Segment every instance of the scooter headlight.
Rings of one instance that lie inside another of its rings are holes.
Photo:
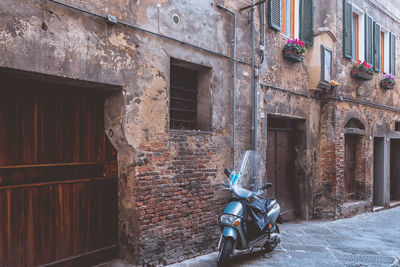
[[[222,216],[221,214],[221,223],[227,224],[231,225],[229,224],[232,224],[235,219],[235,216],[227,214],[223,214]]]

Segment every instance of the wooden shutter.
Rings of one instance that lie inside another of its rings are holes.
[[[269,20],[269,27],[275,30],[280,31],[281,29],[281,0],[269,0],[269,11],[268,18],[269,16],[268,22]]]
[[[300,39],[309,45],[312,45],[313,41],[313,0],[301,0],[300,7]]]
[[[389,53],[389,71],[392,75],[396,75],[395,72],[396,49],[396,39],[394,34],[392,33],[390,33],[390,41],[389,46],[390,44]]]
[[[371,17],[367,15],[365,15],[365,60],[368,64],[373,65],[373,21]]]
[[[373,38],[373,60],[374,70],[378,72],[381,70],[381,39],[380,41],[381,36],[380,25],[375,22],[373,24],[373,33],[374,31]]]
[[[346,1],[343,1],[343,51],[344,57],[348,58],[352,58],[352,8],[352,4]]]

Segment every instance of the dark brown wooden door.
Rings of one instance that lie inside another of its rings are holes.
[[[295,159],[294,136],[294,132],[289,130],[269,129],[267,139],[268,144],[267,153],[267,181],[272,183],[273,187],[268,190],[268,197],[273,197],[277,199],[281,207],[281,215],[284,220],[291,220],[295,219],[295,206],[294,201],[295,197],[294,193],[294,179]]]
[[[85,90],[33,81],[13,79],[0,75],[1,88],[0,111],[0,266],[36,266],[40,265],[69,266],[89,266],[115,257],[117,252],[117,172],[116,153],[104,133],[104,117],[103,112],[104,94]]]
[[[356,153],[357,135],[346,135],[345,138],[345,192],[346,200],[353,200],[355,199],[356,187]]]
[[[398,139],[391,139],[390,146],[390,201],[395,201],[400,200],[400,140]]]

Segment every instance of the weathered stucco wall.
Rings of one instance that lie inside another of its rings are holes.
[[[119,224],[121,256],[139,264],[169,263],[215,249],[218,228],[215,221],[227,196],[216,190],[223,178],[223,167],[231,167],[231,136],[232,63],[230,59],[120,25],[109,25],[102,19],[46,1],[7,1],[0,2],[0,66],[79,80],[115,85],[121,89],[110,95],[105,104],[106,131],[119,153]],[[109,13],[116,16],[118,20],[213,51],[231,56],[232,52],[232,17],[216,8],[214,1],[142,1],[82,1],[65,0],[64,3],[104,16]],[[175,58],[211,68],[211,132],[169,131],[169,96],[170,58]],[[250,117],[250,78],[242,73],[251,73],[250,66],[238,64],[239,111],[243,119]],[[239,16],[238,21],[238,57],[249,62],[249,24],[246,16]],[[240,150],[248,146],[250,125],[246,122],[237,138]],[[176,26],[172,21],[172,14],[180,16],[180,23]],[[230,8],[238,8],[230,3]]]
[[[385,142],[389,142],[390,138],[398,138],[393,125],[399,118],[399,86],[397,82],[393,90],[380,89],[379,82],[385,75],[375,72],[372,81],[359,81],[350,77],[350,71],[355,61],[343,58],[343,8],[342,1],[337,1],[336,9],[337,19],[336,27],[331,29],[337,40],[334,49],[337,55],[333,57],[333,68],[334,78],[341,84],[332,94],[338,98],[329,100],[322,108],[323,112],[321,123],[321,133],[320,140],[321,154],[320,163],[321,169],[320,174],[321,182],[316,188],[320,188],[323,196],[316,198],[316,206],[319,216],[337,218],[350,216],[356,213],[372,210],[373,201],[374,161],[374,137],[384,137]],[[358,194],[357,201],[349,202],[345,199],[345,140],[345,123],[351,118],[356,118],[365,123],[365,135],[359,137],[360,147],[358,153],[356,177]],[[399,21],[375,6],[372,2],[356,0],[352,3],[365,12],[384,28],[399,36]],[[387,164],[384,173],[386,183],[389,178],[389,154],[381,155]],[[388,206],[389,197],[387,190],[385,194],[385,205]],[[397,58],[396,63],[396,69],[400,66]],[[396,56],[399,51],[397,46]]]
[[[93,87],[114,89],[105,102],[106,133],[118,151],[119,175],[119,225],[121,257],[141,265],[151,265],[173,262],[214,250],[218,236],[217,217],[229,196],[218,190],[219,183],[224,179],[223,168],[232,166],[232,60],[227,56],[232,56],[233,17],[217,8],[215,1],[165,1],[89,1],[67,0],[63,2],[102,16],[115,15],[118,20],[155,33],[179,40],[175,41],[126,26],[108,24],[105,19],[87,14],[43,0],[2,0],[0,4],[0,67],[42,74],[42,79],[62,77],[86,87],[85,81],[96,82]],[[314,1],[314,27],[319,36],[303,62],[293,63],[282,59],[282,49],[288,37],[266,28],[266,57],[260,69],[259,102],[258,116],[259,138],[258,147],[264,164],[266,160],[268,126],[267,121],[269,114],[304,120],[305,148],[298,153],[296,164],[296,180],[299,218],[309,219],[316,216],[337,218],[352,213],[351,209],[344,205],[343,194],[344,143],[342,135],[345,121],[352,112],[361,116],[366,123],[366,133],[362,141],[364,154],[359,174],[366,176],[361,185],[364,189],[363,202],[354,209],[370,211],[372,195],[372,144],[369,136],[399,138],[393,130],[394,120],[400,120],[399,112],[331,98],[341,96],[400,108],[398,83],[393,91],[385,91],[379,88],[380,74],[374,74],[373,81],[359,82],[351,79],[349,73],[353,62],[343,57],[342,1]],[[173,58],[210,68],[210,131],[182,131],[169,129],[170,62]],[[252,71],[250,66],[251,56],[251,24],[247,11],[239,12],[239,8],[247,5],[249,1],[219,1],[237,13],[237,56],[241,61],[237,67],[237,109],[236,148],[238,152],[251,148]],[[320,43],[333,47],[333,78],[341,84],[337,90],[322,96],[315,95],[312,90],[317,79],[314,71],[318,66],[318,60],[312,55],[319,54]],[[360,0],[354,0],[362,9],[366,5],[369,14],[387,29],[400,36],[398,21],[392,19],[372,5]],[[259,13],[256,7],[256,29],[259,30]],[[175,13],[181,21],[174,25],[172,18]],[[203,49],[187,45],[183,41]],[[257,32],[255,44],[259,43]]]
[[[309,47],[307,54],[300,63],[294,63],[283,60],[282,55],[282,49],[287,38],[280,33],[267,29],[267,59],[268,65],[264,66],[262,82],[272,86],[261,86],[264,103],[261,103],[261,111],[267,115],[272,114],[290,118],[301,118],[306,120],[306,131],[307,135],[306,154],[300,161],[307,178],[302,178],[300,189],[307,189],[306,196],[300,198],[304,200],[298,208],[303,218],[320,217],[340,218],[372,209],[373,189],[373,138],[377,136],[389,138],[398,138],[394,130],[394,122],[398,120],[399,96],[399,87],[398,82],[393,90],[384,90],[379,87],[379,82],[385,75],[376,72],[372,81],[358,81],[350,77],[350,71],[354,62],[343,57],[343,10],[342,1],[314,1],[314,41],[313,46]],[[352,204],[346,203],[344,185],[345,156],[344,143],[344,124],[351,114],[357,114],[366,121],[365,130],[365,136],[360,137],[359,149],[361,159],[357,161],[357,187],[362,189],[358,193],[358,198],[362,200]],[[332,78],[341,84],[336,90],[323,89],[321,93],[313,94],[320,80],[321,67],[320,55],[321,44],[333,50]],[[389,13],[370,2],[361,1],[351,1],[369,15],[383,27],[399,36],[398,18],[391,18]],[[262,132],[261,146],[266,148],[266,133]],[[390,171],[385,167],[386,180]],[[340,101],[340,96],[346,97],[344,101]],[[265,124],[262,129],[267,132]],[[400,65],[397,58],[396,66]]]

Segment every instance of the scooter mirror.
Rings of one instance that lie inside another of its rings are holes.
[[[227,167],[226,169],[225,167],[224,172],[229,178],[231,174],[231,172]]]

